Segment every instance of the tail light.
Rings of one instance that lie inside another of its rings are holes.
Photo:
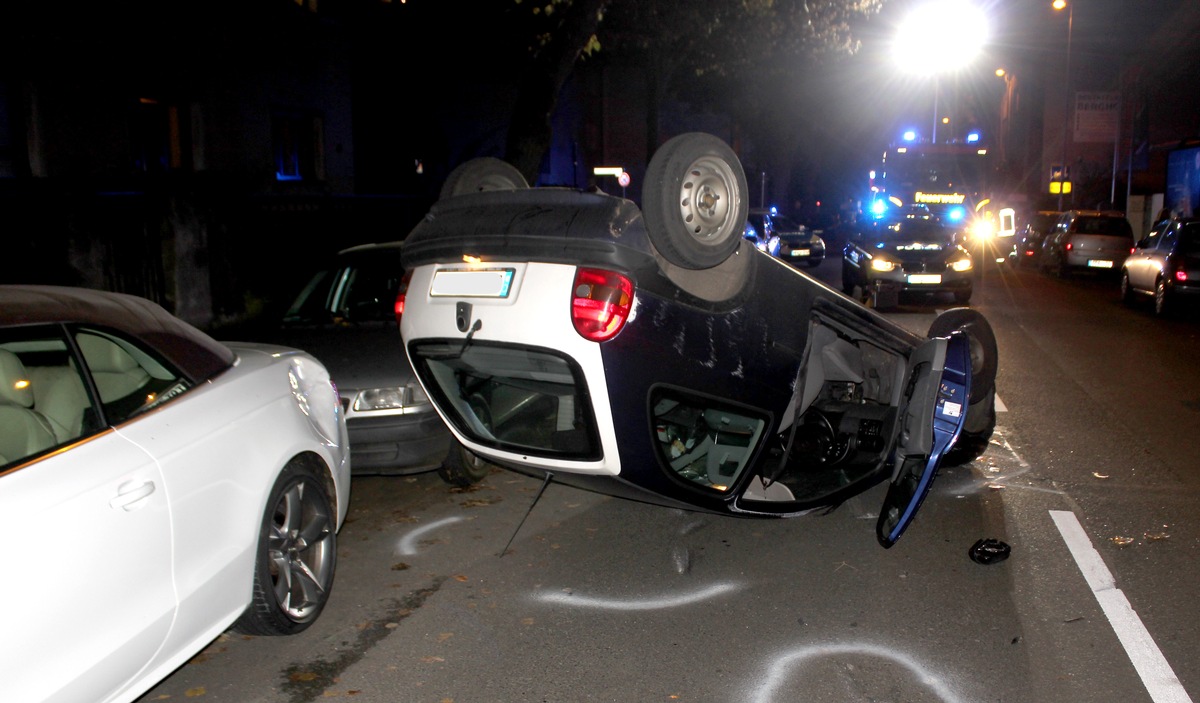
[[[1182,269],[1176,270],[1174,275],[1176,280],[1182,282],[1188,280],[1188,275],[1186,270]]]
[[[404,312],[407,290],[412,279],[412,271],[408,270],[403,275],[399,286],[394,304],[394,315],[398,325]]]
[[[598,269],[578,268],[574,281],[571,308],[572,321],[578,333],[589,341],[601,342],[611,339],[620,331],[627,320],[632,307],[633,285],[630,279],[618,273]]]
[[[1065,251],[1071,251],[1073,248],[1073,243],[1069,241],[1064,246]]]

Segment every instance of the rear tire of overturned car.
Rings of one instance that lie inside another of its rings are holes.
[[[977,311],[969,308],[954,308],[939,314],[930,327],[927,337],[944,337],[955,331],[961,331],[967,334],[970,348],[971,366],[971,388],[965,421],[958,438],[942,459],[942,464],[948,466],[957,466],[978,458],[986,450],[995,427],[995,381],[998,365],[998,349],[993,330],[984,316]]]
[[[486,477],[490,472],[492,465],[457,442],[453,441],[447,457],[438,469],[438,474],[441,479],[449,484],[460,487],[465,487],[477,483]]]
[[[667,141],[656,152],[648,165],[642,208],[649,238],[662,257],[672,264],[687,269],[706,269],[720,264],[732,255],[740,243],[748,215],[747,183],[743,167],[731,148],[712,134],[692,132],[679,135]]]
[[[940,313],[932,323],[927,334],[928,337],[945,337],[955,330],[966,332],[969,341],[972,368],[970,402],[975,403],[985,398],[993,389],[998,366],[998,349],[993,330],[984,316],[976,310],[969,308],[953,308]]]
[[[492,157],[478,157],[463,163],[453,169],[443,184],[438,198],[442,199],[475,192],[524,189],[529,187],[528,182],[518,169],[505,161]]]
[[[324,483],[313,469],[299,461],[294,461],[284,468],[270,494],[260,527],[254,572],[251,604],[231,628],[237,632],[250,635],[290,635],[305,630],[317,619],[328,600],[336,566],[336,512]]]

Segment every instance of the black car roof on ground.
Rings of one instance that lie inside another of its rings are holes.
[[[152,301],[132,295],[75,287],[37,285],[0,285],[0,325],[5,327],[42,324],[81,323],[119,331],[152,347],[194,381],[206,380],[227,369],[235,360],[235,353],[223,344],[171,314]]]

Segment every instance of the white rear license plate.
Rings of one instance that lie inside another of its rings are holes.
[[[942,278],[940,274],[912,274],[907,277],[908,284],[939,284],[942,282]]]
[[[1109,260],[1097,260],[1093,259],[1088,261],[1087,266],[1097,268],[1113,268],[1113,261]]]
[[[439,270],[434,273],[429,294],[434,297],[476,297],[505,298],[509,295],[515,270],[511,268],[502,269],[473,269],[469,270],[457,269]]]
[[[795,249],[790,252],[791,256],[795,257],[810,256],[810,249]]]

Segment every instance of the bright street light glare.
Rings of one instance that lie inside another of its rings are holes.
[[[900,26],[894,46],[895,58],[902,69],[919,74],[930,74],[951,71],[962,67],[968,63],[980,52],[988,37],[987,19],[979,8],[964,0],[938,0],[916,8]]]

